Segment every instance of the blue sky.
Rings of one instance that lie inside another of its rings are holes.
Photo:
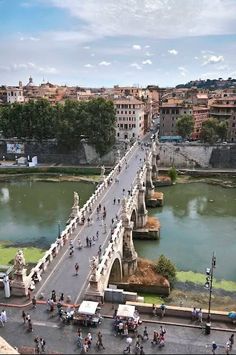
[[[144,86],[151,84],[162,86],[172,86],[192,80],[201,78],[236,77],[236,0],[87,0],[0,0],[0,84],[16,85],[20,79],[25,84],[31,74],[36,84],[40,84],[43,79],[60,84],[101,87],[105,86],[138,84]]]

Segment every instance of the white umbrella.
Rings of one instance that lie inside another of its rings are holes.
[[[126,340],[126,342],[130,345],[132,342],[132,338],[130,337],[129,336]]]

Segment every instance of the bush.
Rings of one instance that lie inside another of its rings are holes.
[[[177,179],[177,172],[175,167],[173,166],[169,169],[168,174],[169,178],[170,177],[172,183],[174,183]]]
[[[155,267],[156,267],[156,269],[157,273],[168,279],[169,282],[172,287],[176,279],[176,269],[175,265],[171,262],[171,260],[167,258],[163,255],[161,255],[158,260]]]

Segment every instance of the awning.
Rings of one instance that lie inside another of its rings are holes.
[[[80,314],[93,315],[96,313],[96,309],[97,309],[99,303],[97,302],[83,300],[78,310],[79,315]]]
[[[135,306],[131,305],[119,305],[117,312],[117,316],[120,317],[133,318],[134,316],[135,310]]]

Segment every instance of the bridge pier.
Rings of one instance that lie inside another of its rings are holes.
[[[142,228],[146,225],[148,212],[146,208],[145,198],[145,194],[146,190],[142,183],[141,182],[139,176],[138,178],[137,184],[138,186],[138,199],[137,218],[137,228]]]
[[[123,226],[125,227],[123,237],[123,256],[122,260],[123,270],[123,276],[128,276],[133,275],[137,268],[137,253],[134,248],[132,232],[133,230],[133,222],[130,222]]]

